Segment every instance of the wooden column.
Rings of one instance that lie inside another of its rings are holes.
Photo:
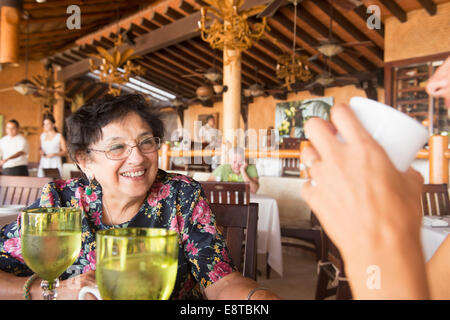
[[[166,143],[163,143],[161,146],[161,159],[160,168],[163,170],[169,170],[170,168],[170,157],[169,153],[170,149],[170,145]]]
[[[434,184],[449,183],[449,170],[448,168],[449,164],[448,160],[445,156],[445,152],[447,151],[448,147],[448,136],[435,135],[430,137],[429,144],[429,183]]]
[[[227,91],[223,94],[223,125],[224,139],[229,142],[235,145],[235,136],[236,130],[240,128],[241,95],[241,52],[238,50],[225,50],[224,49],[223,85],[228,87]]]
[[[56,125],[58,132],[63,133],[65,117],[64,116],[65,102],[64,97],[55,93],[55,98],[56,96],[57,101],[53,107],[53,115],[55,119]],[[64,92],[65,87],[64,85],[63,85],[60,90]]]
[[[20,12],[18,8],[7,6],[0,7],[1,11],[0,39],[0,64],[8,64],[12,66],[19,66],[19,32]]]

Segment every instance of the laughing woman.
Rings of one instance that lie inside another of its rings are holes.
[[[126,95],[118,97],[108,97],[85,105],[68,119],[68,149],[73,160],[77,163],[89,180],[79,179],[52,182],[45,186],[41,198],[32,207],[78,206],[84,208],[82,249],[78,259],[62,276],[58,293],[60,299],[76,299],[80,288],[95,281],[95,232],[101,229],[135,227],[157,227],[175,230],[179,233],[180,242],[177,279],[171,299],[246,299],[251,291],[253,299],[277,299],[277,296],[266,290],[254,290],[258,285],[255,281],[243,277],[232,263],[222,235],[217,231],[214,216],[209,207],[200,184],[184,176],[171,174],[158,169],[158,151],[164,131],[163,123],[140,95]],[[2,228],[0,232],[0,298],[21,298],[26,277],[33,274],[22,261],[20,244],[20,224],[15,222]],[[41,297],[39,285],[40,281],[34,281],[30,289],[32,299]]]

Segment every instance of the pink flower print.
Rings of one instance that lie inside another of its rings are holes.
[[[182,216],[176,215],[175,215],[170,224],[170,230],[172,230],[177,231],[180,235],[183,231],[184,227],[184,219]]]
[[[150,206],[156,206],[158,201],[164,199],[170,195],[170,185],[163,185],[162,183],[158,182],[152,185],[150,194],[149,195],[147,200]]]
[[[214,265],[213,271],[209,272],[208,277],[209,275],[209,277],[213,283],[219,280],[223,277],[227,275],[232,272],[232,269],[228,263],[223,262],[219,262]]]
[[[21,252],[21,243],[20,238],[13,238],[6,240],[4,243],[4,250],[8,253],[14,258],[15,258],[21,262],[24,263],[24,261]]]
[[[89,262],[89,264],[84,267],[82,273],[88,272],[88,271],[92,270],[96,270],[96,253],[94,249],[87,254],[87,257],[86,257]]]
[[[54,181],[55,184],[57,189],[61,190],[65,188],[68,184],[72,182],[72,180],[58,180]]]
[[[186,249],[189,253],[190,251],[194,256],[198,254],[198,248],[196,248],[194,242],[189,242],[187,246],[186,245]]]
[[[100,226],[101,222],[100,216],[101,218],[100,212],[96,211],[97,212],[92,213],[92,219],[94,219],[94,225],[98,226],[99,224]]]
[[[204,230],[209,233],[213,235],[217,234],[216,233],[216,229],[214,225],[208,224],[204,226],[203,229]]]
[[[192,183],[191,182],[186,176],[181,175],[177,175],[177,176],[172,177],[172,180],[179,180],[184,182],[188,184]]]
[[[208,203],[204,200],[200,200],[196,206],[193,211],[193,220],[203,225],[205,225],[209,224],[211,220],[210,209]]]
[[[229,258],[227,250],[224,248],[222,248],[221,253],[221,255],[224,261],[226,262],[230,262],[230,258]]]

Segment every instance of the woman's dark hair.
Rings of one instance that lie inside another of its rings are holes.
[[[17,120],[13,119],[12,119],[7,122],[14,123],[17,128],[21,127],[19,126],[19,122]]]
[[[161,119],[160,113],[151,108],[144,98],[144,97],[138,94],[126,94],[128,95],[115,96],[107,95],[100,99],[89,102],[84,105],[69,117],[66,121],[68,132],[67,136],[69,153],[72,159],[76,162],[76,155],[86,152],[89,146],[102,138],[102,128],[112,122],[124,119],[124,117],[133,112],[139,115],[150,127],[154,136],[162,139],[164,134],[164,125]]]
[[[53,115],[49,113],[45,113],[47,114],[44,114],[42,122],[44,125],[44,121],[47,120],[51,121],[54,125],[56,124],[56,122]],[[55,127],[57,126],[54,126],[53,130],[56,132],[58,132],[57,128]]]

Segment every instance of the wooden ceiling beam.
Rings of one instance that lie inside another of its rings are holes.
[[[434,16],[435,15],[437,11],[437,7],[433,0],[418,0],[418,1],[427,12],[432,16]]]
[[[174,86],[174,84],[183,85],[188,88],[192,90],[194,90],[198,87],[188,82],[184,82],[181,78],[173,75],[166,69],[159,66],[158,67],[153,64],[148,62],[149,61],[140,60],[139,63],[147,69],[157,73],[158,74],[159,74],[168,80],[170,79],[173,83]]]
[[[271,36],[284,45],[286,52],[292,54],[292,40],[283,35],[282,33],[274,29],[272,31],[268,32]],[[336,66],[348,73],[352,73],[357,71],[353,67],[339,57],[334,57],[331,62],[331,67],[336,70]],[[305,49],[309,51],[313,51],[314,52],[309,54],[313,55],[319,52],[315,47],[321,44],[318,41],[311,37],[314,41],[302,39],[310,48],[305,47]],[[283,23],[287,23],[291,25],[290,29],[287,25],[286,28],[292,31],[292,23],[286,18],[281,21],[283,22],[277,22],[283,26]],[[324,59],[322,56],[318,58],[324,60],[324,63],[327,64],[327,59]],[[336,72],[340,73],[343,71],[338,70]],[[313,62],[309,64],[314,65]],[[277,14],[273,15],[276,16]]]
[[[195,94],[195,90],[188,88],[183,85],[175,84],[169,81],[162,75],[158,71],[152,72],[146,69],[146,73],[141,77],[156,87],[173,94],[178,95],[182,95],[187,97],[191,97]]]
[[[182,14],[168,5],[165,11],[164,10],[164,15],[165,15],[171,18],[173,21],[178,20],[185,17],[186,16]]]
[[[374,45],[371,47],[367,47],[367,50],[371,51],[380,61],[384,62],[384,52],[382,48],[378,47],[375,43],[356,27],[348,20],[338,11],[336,9],[331,12],[330,3],[324,0],[318,0],[313,2],[313,3],[318,7],[336,22],[348,33],[358,41],[371,41]],[[378,67],[366,59],[365,63],[368,63],[372,64],[371,69],[375,69]]]
[[[301,19],[307,23],[308,25],[319,33],[324,37],[328,39],[330,33],[329,28],[324,25],[318,20],[310,13],[306,10],[299,10],[297,15]],[[373,63],[364,57],[356,57],[347,55],[363,67],[369,70],[377,68]],[[347,42],[334,32],[332,32],[332,37],[336,40],[341,43],[345,43]],[[359,40],[362,41],[372,41],[367,38],[369,40]],[[333,17],[336,15],[333,13]],[[345,49],[343,53],[345,54]],[[382,50],[383,56],[384,54]]]
[[[88,80],[83,77],[83,78],[76,79],[78,80],[78,82],[71,90],[66,93],[67,97],[72,98],[73,98],[75,94],[79,93],[83,87],[85,87],[90,84],[90,80]]]
[[[184,69],[179,68],[168,61],[169,60],[161,59],[159,56],[154,53],[150,55],[144,56],[143,59],[149,63],[155,64],[155,65],[159,67],[161,71],[164,71],[180,79],[183,77],[181,76],[188,74]],[[190,80],[189,79],[189,84],[194,84],[193,88],[202,85],[205,81],[198,80],[194,78]]]
[[[156,30],[160,27],[149,20],[145,18],[142,18],[141,25],[150,31]]]
[[[32,23],[45,23],[62,22],[66,22],[67,18],[68,18],[67,14],[63,16],[58,16],[48,17],[38,18],[30,17],[29,22]],[[87,13],[82,15],[83,19],[83,21],[85,21],[89,19],[97,19],[110,18],[114,16],[115,16],[115,12],[102,12],[98,13],[90,13],[92,14]]]
[[[90,97],[86,97],[85,100],[87,102],[92,100],[93,101],[98,99],[102,97],[109,89],[108,85],[102,83],[99,87],[98,90],[94,91]]]
[[[197,24],[200,18],[200,12],[196,12],[192,14],[154,31],[136,38],[136,45],[133,46],[136,55],[144,55],[146,54],[192,38],[198,35]],[[62,81],[86,73],[89,68],[89,62],[87,58],[81,61],[63,69],[58,72],[58,79]],[[267,2],[267,0],[247,0],[242,7],[244,10],[252,7],[258,4],[263,4]],[[124,45],[124,50],[130,46]]]
[[[110,4],[109,5],[111,9],[111,1],[105,0],[57,0],[51,1],[47,0],[47,1],[43,3],[29,2],[24,2],[23,5],[24,10],[32,10],[49,9],[60,8],[58,7],[66,8],[71,5],[86,6],[94,6],[106,4]],[[122,0],[122,3],[126,3],[128,0]]]
[[[162,26],[164,26],[170,24],[172,21],[166,18],[166,17],[159,13],[155,11],[154,12],[152,19],[154,21],[155,21]]]
[[[380,2],[381,3],[402,23],[407,21],[407,13],[393,0],[379,0]]]
[[[178,8],[179,8],[185,12],[185,13],[190,14],[194,13],[196,11],[194,7],[186,1],[184,0],[180,0],[179,3]]]

